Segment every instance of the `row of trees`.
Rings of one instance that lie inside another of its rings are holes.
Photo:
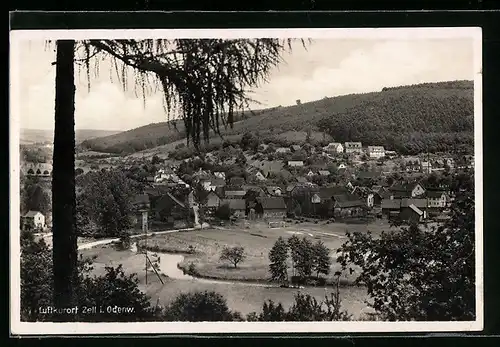
[[[289,259],[291,260],[292,276],[292,283],[305,283],[315,274],[318,281],[320,273],[327,276],[330,272],[331,259],[329,255],[331,251],[319,240],[314,244],[307,238],[300,239],[295,235],[286,240],[280,236],[269,252],[269,271],[271,275],[271,280],[279,282],[284,284],[289,282]]]

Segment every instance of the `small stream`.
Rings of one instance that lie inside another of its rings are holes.
[[[158,271],[162,274],[174,279],[196,281],[214,284],[228,284],[245,286],[266,287],[277,287],[276,285],[248,282],[243,281],[225,280],[210,279],[194,277],[186,274],[180,269],[178,268],[178,264],[184,261],[184,255],[159,252],[148,251],[153,262],[157,261],[159,267]],[[136,243],[132,243],[130,250],[133,252],[137,253],[138,251]]]

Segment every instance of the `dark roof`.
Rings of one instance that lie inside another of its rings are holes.
[[[225,180],[221,178],[215,178],[211,180],[211,184],[214,186],[219,187],[224,187],[226,184]]]
[[[280,197],[262,197],[257,200],[261,203],[264,210],[286,210],[286,205],[284,199]]]
[[[40,211],[29,211],[23,216],[29,218],[36,217],[34,216],[38,214],[38,213],[42,214],[41,213]]]
[[[150,203],[149,196],[146,194],[139,194],[134,197],[133,205],[146,205]]]
[[[186,208],[185,204],[178,199],[173,195],[171,193],[167,192],[167,193],[160,197],[158,201],[156,202],[154,210],[158,211],[163,210],[165,207],[165,201],[166,201],[170,200],[176,204],[180,207],[184,209]]]
[[[247,192],[250,191],[254,191],[258,193],[260,195],[265,195],[265,191],[260,187],[255,185],[245,185],[241,188]]]
[[[232,177],[230,180],[230,184],[233,185],[242,185],[246,182],[245,181],[242,177]]]
[[[426,197],[433,198],[439,198],[444,194],[446,195],[445,191],[439,190],[427,190],[425,194]]]
[[[223,205],[228,204],[231,210],[245,210],[246,208],[245,200],[243,199],[224,199],[226,200],[222,200],[220,205]]]
[[[401,205],[401,200],[399,199],[383,199],[381,202],[381,208],[384,209],[400,209]]]
[[[319,195],[322,200],[330,199],[334,196],[337,195],[348,194],[349,192],[348,188],[338,186],[340,187],[321,187],[319,190]]]
[[[420,209],[425,208],[427,208],[427,200],[425,199],[412,199],[404,198],[402,199],[383,199],[381,203],[381,207],[384,209],[398,209],[402,207],[410,207],[408,206],[413,205],[416,207]]]
[[[364,204],[357,196],[347,193],[349,194],[344,194],[334,195],[334,199],[338,205],[342,208],[355,207],[360,206],[364,206]]]
[[[401,199],[401,207],[408,207],[413,204],[414,205],[419,208],[426,208],[428,204],[427,199]]]

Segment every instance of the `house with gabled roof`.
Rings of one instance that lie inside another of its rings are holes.
[[[419,215],[418,220],[427,218],[428,203],[427,199],[419,199],[403,198],[401,199],[386,199],[382,200],[381,206],[383,215],[387,216],[389,218],[397,218],[408,221],[414,220],[415,214]],[[418,212],[422,210],[422,213]]]
[[[360,142],[345,142],[344,146],[345,152],[345,153],[350,154],[355,154],[353,153],[361,154],[363,150],[362,147],[362,143]]]
[[[368,187],[356,186],[351,192],[351,194],[358,196],[361,201],[364,201],[367,207],[370,208],[374,207],[374,195],[372,191]]]
[[[341,143],[331,142],[333,143],[329,143],[327,146],[323,147],[323,150],[328,153],[334,154],[338,154],[343,153],[344,149],[344,148]]]
[[[319,170],[318,173],[320,176],[324,176],[325,177],[330,175],[331,174],[329,170]]]
[[[380,158],[385,157],[385,150],[383,146],[368,146],[367,149],[368,156],[371,158],[375,158],[376,159]]]
[[[156,200],[153,209],[153,215],[157,220],[165,222],[174,223],[174,220],[178,220],[185,219],[189,212],[188,206],[178,198],[171,193],[167,192]]]
[[[263,213],[261,217],[268,219],[281,219],[286,217],[287,207],[285,201],[282,197],[258,197],[256,203],[257,201],[256,211],[262,211]],[[259,203],[262,209],[258,207]]]
[[[246,201],[243,199],[225,199],[220,202],[220,206],[227,205],[228,205],[232,215],[237,216],[235,217],[241,218],[245,216],[246,212]]]
[[[450,200],[449,196],[445,190],[436,189],[432,189],[430,188],[426,190],[425,194],[424,194],[426,199],[428,200],[429,208],[442,209],[446,208],[449,204]]]
[[[283,194],[283,190],[281,187],[277,186],[266,186],[265,188],[269,196],[280,196]]]
[[[23,230],[27,230],[44,229],[46,225],[45,224],[45,216],[39,211],[28,211],[25,215],[21,217],[21,229]]]
[[[415,183],[395,184],[389,188],[395,199],[396,198],[415,198],[421,196],[425,193],[425,189],[421,184],[414,182]]]

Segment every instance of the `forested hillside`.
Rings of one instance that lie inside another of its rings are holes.
[[[329,98],[287,107],[277,107],[245,114],[236,120],[233,128],[221,129],[222,137],[234,139],[240,137],[246,132],[258,133],[263,141],[278,143],[283,142],[305,142],[307,132],[313,142],[329,141],[333,139],[338,142],[353,141],[361,141],[365,145],[380,145],[404,153],[414,153],[422,151],[444,151],[457,148],[472,149],[473,139],[473,83],[469,81],[455,81],[451,82],[429,83],[417,85],[385,88],[380,92],[347,95]],[[158,147],[170,150],[176,146],[162,146],[181,141],[185,136],[182,121],[152,124],[115,135],[85,141],[81,144],[88,150],[125,154]],[[218,136],[214,133],[212,141],[219,143]]]
[[[474,119],[473,106],[473,82],[461,81],[392,88],[386,88],[381,93],[373,94],[345,111],[324,119],[317,123],[319,127],[340,142],[355,140],[368,144],[380,144],[403,153],[416,153],[424,151],[436,152],[457,148],[463,149],[472,148]]]

